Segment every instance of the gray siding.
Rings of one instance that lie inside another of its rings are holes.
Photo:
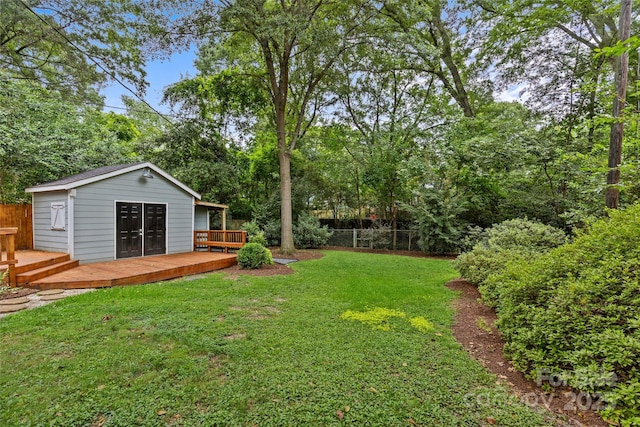
[[[57,192],[39,193],[33,194],[33,221],[34,249],[39,250],[68,253],[68,231],[69,209],[66,191],[55,191]],[[65,202],[65,230],[51,230],[51,202]]]
[[[75,242],[74,257],[84,263],[113,260],[115,256],[115,202],[167,203],[167,253],[179,253],[193,250],[192,236],[193,214],[193,200],[192,196],[157,174],[154,174],[154,179],[141,178],[142,170],[137,170],[132,172],[93,183],[77,188],[74,215],[74,238]]]
[[[209,214],[208,209],[204,206],[195,206],[195,230],[209,230]]]

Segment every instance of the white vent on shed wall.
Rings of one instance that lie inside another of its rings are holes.
[[[65,202],[51,202],[51,229],[54,230],[65,231]]]

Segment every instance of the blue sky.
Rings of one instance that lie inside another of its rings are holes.
[[[169,109],[168,105],[160,105],[164,88],[178,81],[183,77],[188,76],[193,76],[197,73],[193,64],[196,57],[196,48],[192,47],[189,51],[173,54],[169,59],[161,61],[160,60],[149,62],[146,67],[147,75],[147,80],[149,83],[144,99],[153,107],[159,111],[164,113],[168,113]],[[121,95],[133,96],[129,91],[116,82],[113,82],[99,92],[105,97],[105,106],[125,107],[121,101]],[[113,111],[117,113],[124,114],[123,110],[116,109],[105,107],[104,111]],[[127,86],[132,88],[132,84]]]

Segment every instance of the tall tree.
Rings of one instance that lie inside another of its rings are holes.
[[[510,83],[524,83],[536,90],[543,85],[548,87],[546,100],[535,97],[546,104],[542,109],[557,105],[559,99],[565,98],[564,108],[556,108],[558,122],[564,119],[567,144],[579,134],[580,120],[589,128],[583,154],[588,154],[597,143],[596,139],[599,115],[606,115],[603,110],[598,111],[598,104],[602,105],[604,99],[610,95],[609,84],[615,79],[616,92],[613,109],[613,122],[609,134],[609,150],[605,200],[608,207],[617,207],[619,203],[619,183],[622,148],[622,123],[620,116],[624,105],[628,62],[625,49],[622,54],[606,56],[597,54],[629,38],[631,17],[631,1],[603,0],[599,1],[577,0],[569,2],[554,0],[535,1],[525,0],[470,0],[482,10],[481,17],[486,18],[485,26],[489,28],[487,41],[479,56],[486,56],[491,67],[497,66],[500,74]],[[545,74],[532,75],[531,70],[543,70],[551,57],[560,66],[546,67]],[[566,77],[558,78],[564,68]],[[600,120],[601,128],[605,121]],[[565,67],[562,62],[572,67]],[[535,85],[536,80],[542,84]]]
[[[377,207],[381,208],[385,219],[390,222],[394,231],[394,247],[398,215],[397,203],[404,202],[411,193],[410,187],[419,178],[414,175],[411,166],[415,160],[420,158],[429,138],[429,130],[440,125],[440,119],[431,108],[435,105],[434,90],[434,77],[425,77],[412,71],[388,69],[375,69],[376,65],[361,57],[357,66],[342,68],[343,78],[337,94],[344,112],[340,120],[347,126],[353,127],[359,133],[358,144],[349,148],[357,158],[363,173],[362,182],[374,191]]]
[[[626,100],[626,91],[628,79],[628,52],[626,49],[618,56],[614,67],[615,71],[615,79],[616,95],[613,102],[613,109],[612,113],[614,121],[611,126],[609,150],[608,163],[609,170],[607,174],[606,206],[609,208],[618,208],[619,204],[619,189],[617,186],[620,180],[620,165],[622,161],[622,150],[624,123],[621,118]],[[621,0],[620,16],[619,20],[620,40],[624,42],[630,38],[632,0]]]
[[[204,195],[208,201],[229,203],[234,213],[246,214],[247,210],[241,187],[246,184],[241,177],[243,156],[238,156],[237,148],[246,143],[245,133],[253,131],[255,118],[261,114],[267,104],[263,88],[255,85],[255,80],[240,77],[232,70],[225,70],[216,74],[205,74],[185,79],[170,86],[164,91],[164,100],[168,102],[179,118],[169,131],[148,146],[150,155],[163,167]]]
[[[295,251],[292,222],[291,156],[309,126],[313,123],[324,100],[319,89],[341,54],[356,44],[355,31],[365,18],[365,10],[357,1],[337,2],[326,0],[292,0],[286,1],[244,0],[230,1],[222,0],[220,4],[219,18],[218,22],[220,31],[210,41],[230,46],[225,51],[228,63],[237,59],[237,55],[247,55],[247,51],[239,53],[233,49],[233,45],[250,49],[255,55],[252,59],[252,71],[261,73],[270,99],[277,140],[280,169],[281,226],[281,251],[286,254]]]

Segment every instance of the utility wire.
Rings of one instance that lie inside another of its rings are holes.
[[[59,35],[72,47],[85,56],[101,70],[112,78],[116,82],[123,87],[135,97],[155,113],[172,125],[175,125],[172,121],[152,106],[149,103],[130,88],[112,72],[108,70],[88,53],[79,47],[57,28],[44,19],[22,0],[15,0],[39,19],[43,23],[55,31]]]
[[[99,105],[105,108],[107,108],[121,110],[140,113],[147,114],[154,114],[157,112],[153,111],[143,110],[139,109],[108,105],[104,104]],[[177,116],[163,113],[161,114],[165,117],[169,117],[178,119],[181,117]],[[93,105],[98,106],[98,104],[90,104]]]
[[[150,110],[109,105],[102,103],[92,102],[86,99],[83,101],[83,105],[88,107],[88,106],[121,110],[138,113],[153,115],[157,115],[157,112]],[[174,114],[161,113],[166,117],[177,119],[184,118]],[[56,99],[56,97],[48,93],[41,94],[39,95],[50,99]],[[5,78],[21,81],[25,79],[9,75]]]

